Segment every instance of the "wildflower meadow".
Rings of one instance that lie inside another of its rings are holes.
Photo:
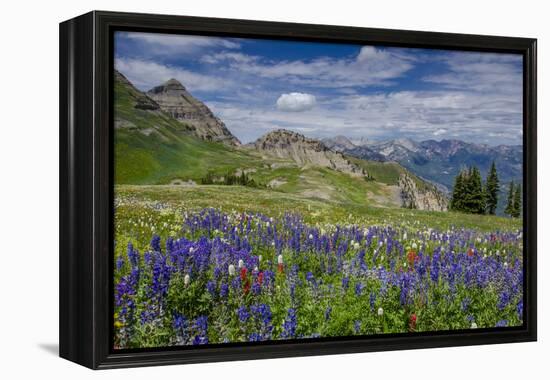
[[[170,207],[159,201],[138,202],[127,195],[117,206],[117,215],[125,214],[117,220],[114,274],[114,347],[133,348],[336,337],[363,335],[489,328],[521,325],[523,316],[522,228],[488,230],[448,223],[446,228],[433,228],[417,211],[385,223],[349,217],[335,223],[306,221],[299,209],[273,210],[272,214],[217,208]]]

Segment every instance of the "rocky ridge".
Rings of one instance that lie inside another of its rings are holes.
[[[434,211],[448,211],[448,200],[443,193],[438,190],[435,186],[426,183],[420,188],[410,175],[402,174],[399,179],[398,185],[400,190],[401,195],[402,207],[414,209]]]
[[[306,137],[298,133],[282,129],[278,129],[270,132],[261,137],[253,143],[254,148],[258,151],[266,155],[283,159],[291,159],[299,166],[305,166],[310,165],[330,168],[342,172],[358,176],[364,176],[367,174],[364,169],[350,162],[342,153],[331,150],[324,144],[321,141]]]
[[[222,121],[214,115],[210,109],[202,102],[193,97],[180,82],[175,79],[170,79],[164,83],[149,90],[146,95],[158,104],[162,110],[166,112],[175,119],[194,128],[194,134],[202,139],[209,141],[220,142],[233,146],[240,146],[240,141],[230,132]]]

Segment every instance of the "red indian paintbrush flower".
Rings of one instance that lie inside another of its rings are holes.
[[[410,250],[407,255],[407,260],[411,268],[414,266],[415,261],[419,260],[418,259],[417,253],[413,250]]]
[[[242,267],[240,271],[240,277],[243,282],[245,280],[247,275],[247,271],[246,267]]]
[[[409,322],[409,329],[410,331],[414,331],[416,330],[417,318],[416,314],[413,313],[410,317]]]

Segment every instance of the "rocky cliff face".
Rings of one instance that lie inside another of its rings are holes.
[[[339,171],[359,176],[365,176],[366,172],[363,169],[352,163],[341,153],[337,152],[331,150],[321,142],[317,140],[309,138],[297,133],[283,129],[279,129],[268,133],[260,138],[253,144],[256,150],[263,153],[268,156],[286,159],[291,159],[300,166],[305,166],[310,165],[330,168]]]
[[[156,102],[160,107],[164,111],[180,122],[190,125],[194,128],[194,134],[203,139],[209,141],[222,142],[229,145],[235,146],[240,145],[240,141],[229,131],[221,120],[214,116],[210,109],[203,103],[192,96],[178,80],[171,79],[159,86],[155,87],[147,92],[147,96]]]
[[[399,186],[401,195],[402,207],[422,210],[435,211],[447,211],[448,207],[448,201],[444,194],[439,191],[435,186],[425,183],[423,183],[421,187],[417,185],[416,181],[407,174],[402,174],[399,179],[398,187]]]

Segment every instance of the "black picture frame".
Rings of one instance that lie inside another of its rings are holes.
[[[60,260],[60,337],[60,356],[93,369],[316,355],[439,347],[535,341],[537,336],[537,269],[536,244],[537,239],[536,96],[536,39],[394,30],[194,17],[93,11],[60,24]],[[194,348],[162,349],[116,352],[112,350],[112,245],[113,191],[112,160],[113,131],[112,122],[113,32],[122,30],[329,42],[477,51],[518,53],[523,55],[523,153],[524,177],[523,181],[524,259],[524,326],[511,328],[451,331],[383,336],[355,337],[261,344],[231,344]]]

